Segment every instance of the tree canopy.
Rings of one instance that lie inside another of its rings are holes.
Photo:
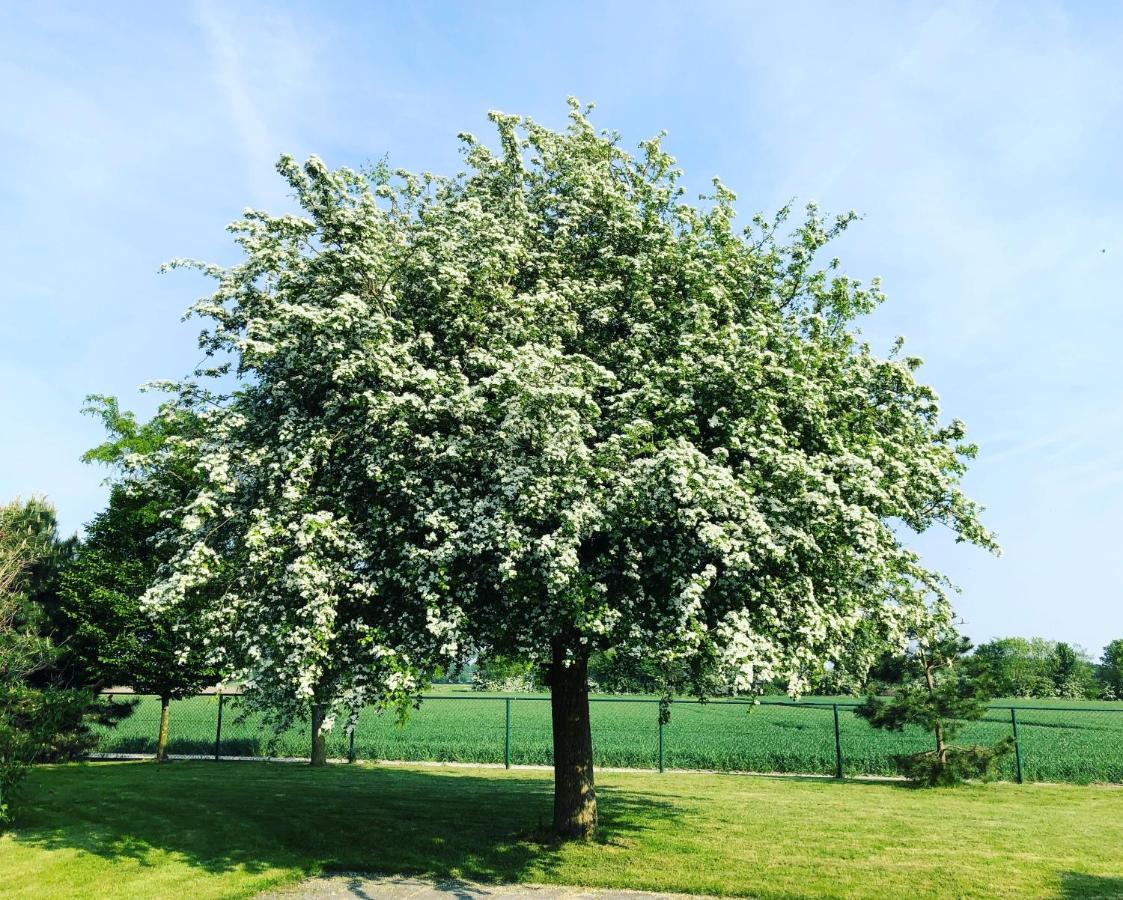
[[[50,640],[41,633],[41,613],[28,594],[35,586],[33,573],[36,563],[51,555],[55,543],[54,510],[43,498],[33,497],[26,503],[17,499],[0,506],[0,682],[8,683],[24,681],[50,664],[57,652]]]
[[[1096,670],[1085,651],[1066,643],[1037,638],[1027,639],[1014,637],[995,639],[976,648],[969,664],[973,669],[989,679],[997,696],[1034,697],[1091,698],[1097,695]]]
[[[85,693],[56,686],[57,673],[53,668],[60,652],[48,635],[51,630],[47,604],[57,597],[55,578],[60,558],[64,558],[70,542],[59,541],[54,507],[39,496],[25,501],[15,500],[0,506],[0,828],[11,819],[15,792],[32,764],[81,752],[92,742],[88,719],[105,711],[92,708],[92,698]]]
[[[214,673],[207,667],[205,646],[197,640],[198,627],[192,628],[194,603],[159,611],[142,608],[141,598],[158,579],[161,566],[169,560],[173,549],[159,539],[168,526],[164,513],[179,508],[198,489],[193,457],[185,456],[171,440],[190,437],[198,428],[194,416],[167,408],[149,422],[138,422],[133,414],[121,411],[114,397],[91,396],[85,410],[101,419],[109,438],[86,454],[83,459],[108,466],[117,477],[111,487],[109,505],[88,524],[85,538],[63,574],[64,613],[72,634],[67,651],[97,684],[126,686],[167,699],[194,693],[214,679]]]
[[[1123,639],[1117,639],[1108,643],[1103,651],[1097,673],[1099,679],[1103,687],[1105,699],[1112,699],[1123,700]]]
[[[735,194],[718,181],[698,206],[685,202],[681,173],[657,137],[632,156],[573,102],[568,129],[556,132],[529,119],[493,113],[499,148],[462,134],[465,172],[449,178],[374,167],[362,173],[284,157],[278,166],[302,208],[299,216],[250,211],[231,227],[246,257],[230,268],[190,262],[218,280],[216,291],[191,307],[207,323],[200,340],[214,364],[171,390],[202,427],[181,445],[197,459],[202,488],[177,511],[174,558],[150,602],[181,604],[219,574],[228,579],[200,637],[217,645],[215,658],[239,665],[250,690],[285,711],[399,698],[416,691],[438,660],[470,651],[540,662],[555,697],[556,828],[566,834],[590,834],[596,824],[585,681],[590,653],[608,648],[702,676],[718,670],[741,691],[781,677],[795,693],[823,660],[844,659],[856,630],[864,654],[902,645],[921,624],[947,617],[946,582],[905,545],[902,534],[944,524],[961,540],[996,548],[959,482],[974,451],[959,420],[942,421],[935,392],[915,378],[920,361],[895,348],[884,358],[862,341],[854,323],[883,300],[877,283],[861,285],[819,254],[855,217],[824,218],[812,204],[801,222],[789,227],[789,209],[736,226]]]

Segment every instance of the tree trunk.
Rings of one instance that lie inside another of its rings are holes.
[[[161,708],[158,735],[156,754],[156,758],[157,762],[162,763],[166,761],[169,726],[169,698],[165,696],[161,698]]]
[[[571,659],[568,666],[564,666],[565,652],[559,645],[555,645],[550,673],[555,790],[553,827],[556,835],[562,838],[592,839],[596,833],[597,819],[587,678],[588,655]]]
[[[310,764],[314,766],[325,766],[327,761],[326,744],[326,735],[322,729],[323,724],[326,713],[326,705],[313,702],[311,719],[312,729],[311,755]]]
[[[934,732],[935,732],[937,760],[941,765],[946,761],[946,746],[942,722],[937,718],[935,724]],[[933,671],[935,666],[929,660],[922,656],[922,660],[925,667],[925,674],[927,689],[931,698],[935,699],[935,685]]]

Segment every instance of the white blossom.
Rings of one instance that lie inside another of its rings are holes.
[[[201,389],[202,378],[176,387],[181,402],[206,417],[207,430],[193,448],[206,486],[172,523],[179,555],[148,601],[170,604],[221,580],[208,618],[220,656],[262,706],[295,716],[313,699],[350,712],[370,702],[406,702],[436,665],[482,649],[545,659],[559,640],[574,654],[609,647],[675,664],[711,656],[737,691],[780,677],[798,692],[810,671],[832,660],[862,661],[933,617],[946,616],[945,585],[898,537],[942,523],[970,542],[995,546],[958,484],[971,453],[960,422],[942,426],[934,392],[914,379],[915,361],[879,358],[857,338],[851,323],[881,301],[880,288],[813,268],[816,252],[855,217],[826,220],[813,207],[785,244],[782,215],[734,231],[733,193],[719,184],[701,208],[684,203],[674,163],[657,141],[644,142],[638,159],[596,131],[574,106],[570,130],[558,134],[526,120],[495,114],[502,154],[464,135],[467,175],[455,178],[328,169],[319,159],[278,164],[304,210],[301,217],[250,211],[232,227],[246,259],[229,269],[199,265],[218,286],[190,312],[205,322],[201,347],[232,366],[237,385],[222,395]]]

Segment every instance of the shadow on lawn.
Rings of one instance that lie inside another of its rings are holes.
[[[1074,872],[1061,872],[1061,889],[1063,898],[1110,898],[1123,898],[1123,878],[1098,876]]]
[[[168,851],[213,874],[237,868],[258,872],[277,867],[422,875],[451,880],[518,881],[532,871],[545,876],[555,869],[560,848],[542,839],[551,816],[552,782],[549,777],[492,776],[448,770],[430,772],[340,765],[317,770],[295,764],[175,762],[163,766],[147,763],[99,763],[41,768],[30,779],[13,835],[18,842],[45,849],[74,848],[109,859],[127,858],[143,866],[155,864],[154,851]],[[600,788],[601,843],[626,847],[651,825],[678,817],[674,806],[633,791]]]

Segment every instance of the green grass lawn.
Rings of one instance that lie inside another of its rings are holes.
[[[785,897],[958,897],[1123,896],[1123,789],[1111,786],[989,784],[955,789],[917,790],[899,784],[725,775],[602,773],[599,783],[603,839],[595,844],[548,845],[534,839],[549,817],[552,788],[547,772],[335,765],[324,770],[280,763],[128,762],[41,767],[32,774],[15,828],[0,839],[0,894],[7,898],[183,898],[242,897],[307,874],[331,869],[703,893]]]
[[[835,768],[834,716],[828,698],[815,698],[798,706],[676,702],[664,733],[665,763],[669,768],[832,774]],[[390,716],[364,711],[354,741],[357,758],[496,763],[504,761],[506,701],[502,696],[467,692],[453,699],[427,698],[403,728]],[[1071,710],[1023,709],[1018,712],[1024,776],[1028,780],[1123,783],[1123,703],[1052,702]],[[656,768],[659,747],[656,703],[600,696],[591,705],[595,760],[600,766]],[[898,734],[875,730],[845,707],[840,709],[840,737],[846,774],[894,774],[893,755],[931,748],[932,735],[917,729]],[[551,760],[550,706],[545,698],[523,695],[511,699],[511,761],[516,764],[549,764]],[[218,700],[211,695],[172,702],[169,751],[186,754],[213,753]],[[159,709],[156,698],[143,698],[133,716],[102,736],[98,751],[154,753]],[[222,752],[227,755],[266,755],[269,736],[255,717],[239,721],[236,697],[225,701]],[[969,726],[961,739],[967,742],[993,743],[1012,733],[1009,707],[989,709],[984,720]],[[294,728],[279,737],[272,752],[278,756],[307,756],[310,741],[307,726]],[[347,736],[338,727],[330,739],[329,753],[340,758],[347,754]],[[1005,761],[1002,777],[1014,778],[1013,758]],[[1037,706],[1033,701],[1009,701],[1023,707]]]

